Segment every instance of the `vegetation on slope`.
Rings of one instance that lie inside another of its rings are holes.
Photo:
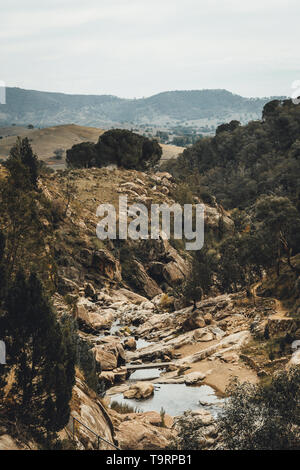
[[[68,151],[66,160],[69,168],[82,168],[101,167],[113,164],[126,169],[134,169],[142,171],[154,166],[159,162],[162,154],[162,150],[159,144],[155,141],[126,130],[117,129],[106,132],[100,136],[97,144],[86,142],[75,145]]]

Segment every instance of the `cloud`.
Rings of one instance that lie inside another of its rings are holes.
[[[0,54],[1,72],[0,78],[12,85],[69,92],[100,92],[129,96],[148,95],[161,89],[226,87],[234,91],[253,96],[257,94],[282,94],[292,81],[298,79],[299,61],[298,47],[300,36],[298,25],[300,6],[296,0],[271,0],[244,2],[233,0],[113,0],[55,0],[40,2],[33,0],[1,0]]]

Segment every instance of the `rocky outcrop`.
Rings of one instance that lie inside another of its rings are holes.
[[[205,379],[206,375],[206,374],[199,372],[192,372],[190,373],[185,375],[184,378],[184,383],[187,385],[197,385],[203,381]]]
[[[108,251],[102,249],[97,251],[93,253],[92,262],[92,267],[103,276],[104,276],[112,280],[120,280],[121,278],[120,272],[120,268],[118,263],[112,254]]]
[[[136,348],[136,341],[134,337],[130,337],[126,339],[125,338],[124,344],[124,348],[130,350],[135,350]]]
[[[79,324],[83,330],[85,329],[89,332],[98,331],[104,329],[108,329],[113,322],[114,318],[114,310],[110,309],[103,309],[98,305],[90,301],[84,297],[80,297],[77,303],[77,319]]]
[[[115,337],[110,336],[104,337],[98,340],[99,344],[96,345],[93,349],[95,356],[96,361],[99,363],[102,371],[111,371],[115,369],[120,366],[124,365],[126,361],[125,358],[125,352],[121,343],[119,339]]]
[[[20,450],[24,450],[24,448],[17,443],[15,439],[13,439],[10,435],[6,434],[2,434],[1,436],[0,434],[0,451],[2,450],[7,451],[14,450],[12,451]]]
[[[148,398],[154,394],[154,387],[152,383],[148,382],[136,382],[130,386],[128,390],[124,391],[123,396],[124,394],[124,398],[128,398],[130,399],[134,398],[139,400]]]
[[[200,361],[205,358],[211,356],[218,354],[222,355],[226,352],[239,350],[251,339],[251,335],[249,331],[245,330],[228,336],[221,340],[216,344],[200,351],[192,355],[179,360],[178,363],[183,364],[187,363],[192,363]]]
[[[131,264],[131,273],[130,275],[131,279],[130,281],[140,293],[150,299],[163,292],[157,284],[147,273],[143,265],[137,260],[133,260]]]
[[[71,416],[69,424],[63,433],[61,433],[61,438],[67,437],[72,438],[74,433],[76,448],[80,450],[95,450],[98,446],[98,441],[96,436],[90,431],[79,423],[77,422],[74,423],[72,417],[76,418],[96,434],[110,442],[116,443],[113,426],[112,422],[107,411],[100,401],[97,395],[89,389],[81,378],[77,376],[76,379],[76,383],[73,389],[73,393],[71,403]],[[100,450],[113,450],[113,447],[108,444],[102,442],[100,446]]]
[[[116,432],[116,436],[121,450],[147,450],[166,449],[176,434],[173,428],[173,418],[167,414],[163,417],[158,413],[154,411],[141,413],[118,414],[115,410],[110,410],[110,415]]]

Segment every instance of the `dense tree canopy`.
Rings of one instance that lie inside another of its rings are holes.
[[[222,444],[226,450],[294,450],[300,448],[300,367],[280,372],[273,376],[270,383],[266,385],[257,385],[246,383],[241,384],[236,381],[232,383],[228,390],[230,396],[226,402],[224,411],[221,415],[219,422],[219,428],[222,438]]]
[[[289,197],[298,208],[300,195],[299,181],[300,177],[300,106],[293,104],[291,100],[281,101],[276,100],[267,104],[264,109],[262,121],[253,121],[244,126],[240,126],[236,121],[219,126],[215,137],[202,138],[191,147],[185,150],[176,163],[169,163],[169,170],[182,179],[189,179],[190,185],[194,186],[199,195],[203,193],[212,195],[228,209],[237,207],[243,209],[254,203],[258,196],[264,194],[273,194]]]
[[[120,167],[128,169],[145,170],[156,165],[160,159],[163,151],[157,141],[149,139],[140,135],[127,130],[116,129],[105,132],[98,140],[97,144],[93,144],[89,142],[75,145],[67,152],[67,163],[69,167],[76,168],[81,168],[102,167],[111,164],[115,164]]]

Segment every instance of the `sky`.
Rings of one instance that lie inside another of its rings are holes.
[[[212,89],[222,88],[244,96],[270,96],[279,95],[292,96],[292,83],[300,80],[300,4],[298,0],[86,0],[0,0],[0,80],[10,86],[47,91],[55,91],[76,94],[109,94],[127,98],[148,96],[167,90]]]

